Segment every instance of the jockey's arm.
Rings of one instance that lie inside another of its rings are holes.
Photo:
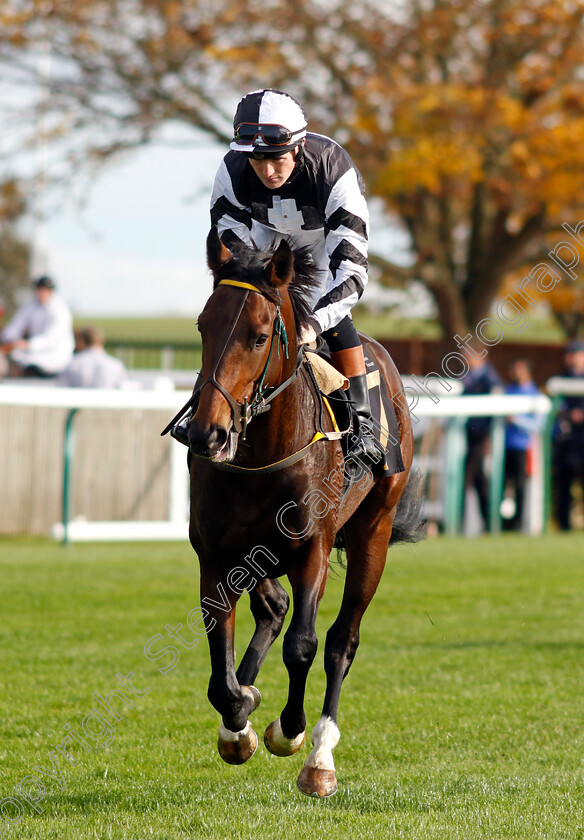
[[[325,246],[329,261],[329,270],[324,294],[315,306],[314,314],[323,332],[335,325],[348,315],[361,296],[367,283],[369,215],[365,198],[361,191],[356,169],[350,168],[335,184],[329,196],[326,207]]]
[[[250,248],[254,245],[251,238],[252,218],[249,209],[240,203],[236,197],[228,170],[224,160],[218,170],[215,178],[211,200],[211,223],[217,227],[217,231],[224,245],[231,249],[235,246],[240,249],[243,245]]]

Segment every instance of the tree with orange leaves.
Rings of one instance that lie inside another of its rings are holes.
[[[404,269],[385,256],[372,255],[386,284],[420,278],[435,298],[446,337],[470,328],[487,315],[508,273],[536,258],[543,244],[566,221],[576,224],[584,215],[584,81],[581,70],[584,0],[405,0],[398,4],[367,0],[356,4],[347,0],[265,0],[181,0],[27,0],[0,0],[0,61],[13,83],[36,82],[38,98],[30,104],[46,143],[55,151],[50,175],[66,179],[80,166],[95,163],[152,140],[161,124],[178,120],[226,143],[234,104],[246,90],[267,86],[284,88],[304,102],[314,128],[337,138],[348,148],[365,177],[369,191],[411,236],[412,263]],[[14,108],[14,131],[0,141],[0,161],[11,157],[11,139],[22,149],[23,111]],[[51,55],[51,72],[42,76],[43,56]]]
[[[5,324],[17,308],[19,291],[30,283],[30,268],[32,253],[32,244],[19,230],[19,223],[26,210],[25,198],[17,181],[13,178],[7,178],[0,186],[0,320]]]

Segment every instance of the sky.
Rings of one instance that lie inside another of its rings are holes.
[[[38,226],[33,237],[36,256],[32,274],[50,273],[75,316],[175,316],[194,317],[200,312],[212,289],[211,276],[205,264],[205,241],[209,228],[209,202],[215,173],[227,148],[207,140],[198,140],[195,147],[192,133],[183,134],[174,132],[168,137],[175,145],[154,144],[137,150],[106,168],[89,187],[82,207],[73,193],[80,185],[61,197],[57,209],[53,209],[54,199],[50,199],[51,212],[45,222]],[[372,212],[371,249],[404,264],[410,259],[407,237],[378,213]],[[428,304],[424,295],[376,289],[371,282],[364,299],[370,302],[396,301],[403,295],[409,315],[427,314]]]
[[[72,194],[64,195],[57,210],[35,231],[36,256],[34,274],[48,272],[53,276],[60,292],[77,315],[140,316],[180,315],[189,317],[199,312],[213,287],[205,262],[205,241],[209,228],[209,201],[214,175],[226,150],[221,146],[208,143],[199,147],[182,148],[154,145],[142,148],[104,170],[90,186],[83,208]]]

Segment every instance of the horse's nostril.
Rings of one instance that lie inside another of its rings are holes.
[[[227,439],[227,432],[225,428],[219,426],[213,428],[207,440],[208,448],[216,451],[220,449],[225,445]]]
[[[188,432],[189,446],[192,452],[198,454],[209,455],[219,451],[225,444],[227,440],[227,430],[223,427],[214,425],[203,429],[197,427],[191,422]]]

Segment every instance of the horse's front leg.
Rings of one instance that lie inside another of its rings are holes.
[[[257,747],[258,738],[247,718],[260,704],[260,693],[254,686],[240,685],[236,677],[234,666],[234,634],[236,597],[230,590],[228,595],[222,582],[214,577],[210,578],[201,570],[201,599],[203,608],[207,613],[205,621],[211,659],[211,675],[208,691],[208,699],[222,717],[218,738],[218,747],[221,757],[229,764],[241,764],[250,759]]]
[[[294,606],[292,619],[284,637],[283,650],[283,659],[289,674],[289,688],[287,702],[279,718],[270,724],[265,732],[264,741],[267,748],[273,753],[280,756],[292,755],[300,749],[305,739],[306,718],[304,711],[304,701],[307,677],[317,651],[318,641],[315,630],[315,624],[318,607],[324,591],[328,574],[328,550],[322,545],[314,546],[305,562],[295,564],[288,576],[292,585]]]

